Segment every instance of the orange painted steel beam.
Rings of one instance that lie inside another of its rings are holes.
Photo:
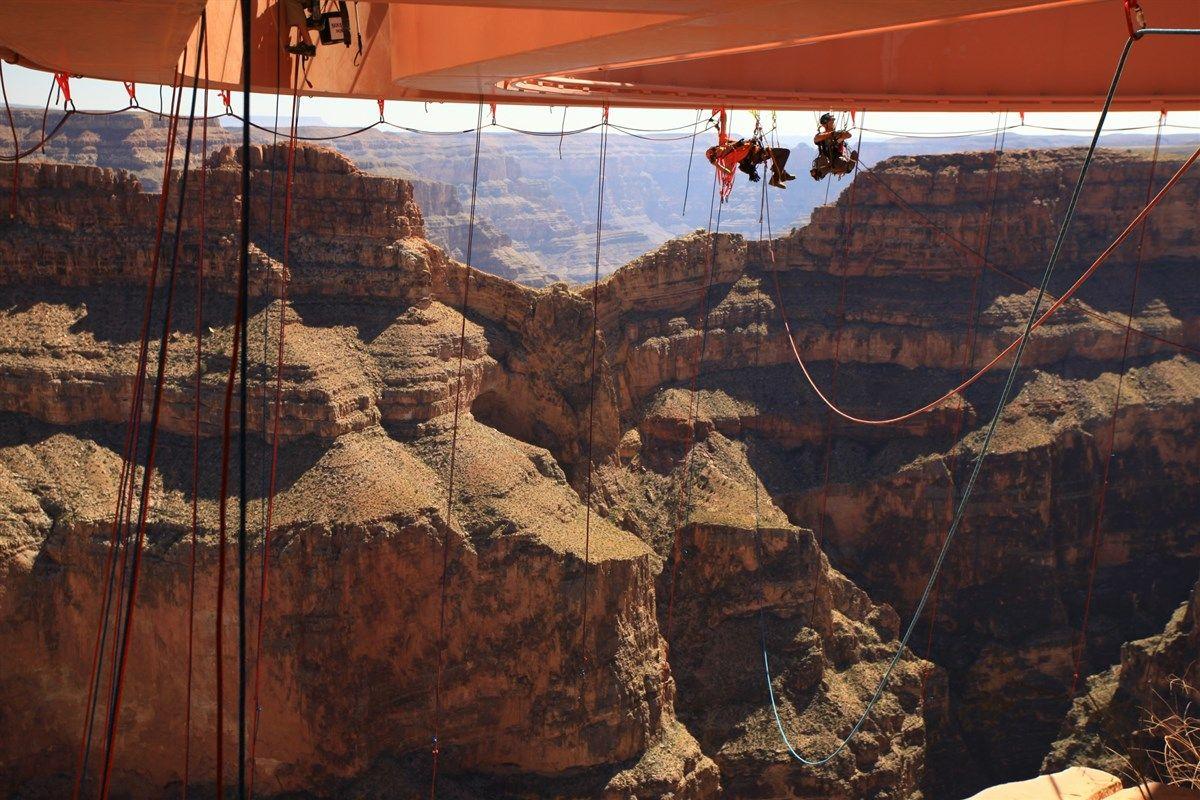
[[[369,98],[674,107],[867,108],[920,111],[969,110],[1085,110],[1097,108],[1127,32],[1122,0],[856,0],[852,3],[817,0],[467,0],[440,2],[358,2],[364,53],[356,66],[356,47],[322,46],[311,64],[305,94]],[[36,67],[95,77],[143,83],[171,81],[179,53],[196,36],[200,10],[208,9],[212,87],[237,88],[242,58],[236,0],[3,0],[0,4],[0,57]],[[1196,39],[1160,37],[1137,45],[1114,108],[1150,110],[1200,108],[1200,46]],[[282,49],[276,0],[257,0],[252,70],[256,89],[285,92],[292,67]],[[1200,0],[1141,0],[1150,26],[1200,28]]]

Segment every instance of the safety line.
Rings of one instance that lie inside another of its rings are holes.
[[[299,88],[304,82],[297,62],[293,77],[293,103],[285,173],[281,263],[278,296],[279,310],[275,384],[273,401],[270,464],[266,498],[260,579],[253,682],[253,718],[248,757],[249,765],[247,797],[252,799],[256,767],[256,749],[261,719],[260,680],[263,655],[263,636],[268,589],[270,547],[277,482],[286,323],[287,289],[290,260],[290,235],[295,167],[296,139],[294,135],[298,125],[300,100]],[[271,157],[274,162],[276,153],[273,147]]]
[[[681,217],[685,217],[687,204],[690,188],[690,178],[694,156],[696,136],[702,112],[697,109],[696,117],[687,164],[685,180],[685,189],[682,206]],[[15,129],[14,131],[14,141],[15,139]]]
[[[585,681],[591,659],[587,644],[588,598],[590,562],[590,529],[591,525],[594,458],[593,453],[597,371],[598,319],[598,290],[600,275],[604,213],[604,199],[608,134],[607,125],[601,129],[597,185],[597,203],[594,272],[591,295],[592,317],[591,326],[589,399],[586,459],[587,463],[585,494],[585,540],[582,582],[580,630],[581,664],[581,678]],[[581,700],[584,693],[581,681]],[[608,114],[605,108],[605,121]]]
[[[467,316],[469,305],[474,233],[478,188],[484,102],[481,97],[478,106],[467,242],[463,275],[463,290],[455,387],[455,396],[447,488],[446,516],[444,524],[439,594],[439,614],[437,660],[435,679],[435,711],[431,749],[431,766],[430,799],[435,799],[440,755],[440,739],[443,710],[442,705],[442,687],[446,641],[445,633],[447,588],[448,584],[450,539],[453,509],[457,443],[462,402]]]
[[[201,141],[201,165],[199,177],[197,262],[194,305],[195,369],[194,387],[191,528],[189,567],[187,669],[184,730],[183,775],[181,786],[181,799],[187,800],[190,781],[194,652],[194,630],[197,550],[199,531],[200,450],[201,438],[200,432],[202,381],[204,269],[205,264],[207,197],[208,149],[208,91],[204,92]],[[209,78],[208,40],[203,45],[203,67],[206,86]]]
[[[149,333],[171,184],[171,166],[173,161],[178,117],[176,113],[168,130],[163,171],[162,189],[157,207],[154,248],[152,252],[149,278],[143,306],[139,351],[133,384],[115,508],[105,569],[105,584],[95,640],[83,730],[72,792],[72,800],[79,800],[87,774],[103,673],[103,655],[108,637],[108,621],[110,612],[114,610],[114,597],[119,586],[124,587],[124,545],[127,514],[126,494],[132,494],[137,446],[142,407],[145,374],[147,367]],[[173,84],[173,107],[177,108],[183,92],[179,82],[183,70],[181,66],[176,72]],[[117,578],[118,561],[122,562],[121,579]]]
[[[238,434],[239,456],[238,603],[237,615],[238,647],[238,703],[237,770],[238,800],[247,800],[246,788],[247,710],[247,625],[246,569],[248,550],[248,385],[249,363],[248,328],[249,316],[249,272],[252,199],[250,176],[250,127],[242,125],[243,160],[241,172],[242,194],[239,266],[239,291],[246,299],[241,305],[237,328],[241,339],[240,355],[241,367],[239,382],[239,430]],[[251,78],[252,60],[244,55],[252,51],[253,0],[241,0],[243,60],[243,99],[244,117],[248,122],[251,118]]]
[[[148,436],[147,452],[139,501],[136,534],[133,543],[125,612],[120,634],[119,658],[115,663],[115,682],[112,707],[109,714],[103,771],[101,777],[100,800],[107,800],[114,758],[130,642],[136,610],[141,564],[147,528],[162,401],[167,377],[166,372],[176,280],[182,245],[182,231],[185,212],[200,70],[198,66],[206,33],[206,13],[202,12],[196,54],[196,67],[192,85],[191,105],[180,180],[179,199],[175,222],[173,253],[168,275]]]
[[[857,175],[861,161],[861,156],[855,160],[854,170],[848,190],[849,196],[846,212],[842,221],[842,271],[837,304],[834,349],[830,390],[831,401],[836,390],[840,364],[840,348],[845,320],[845,303],[849,269],[849,249],[853,236],[854,212],[856,195]],[[824,542],[834,434],[834,417],[832,411],[826,410],[825,445],[821,499],[815,534],[818,547]],[[860,129],[857,149],[861,154],[862,134]],[[816,594],[815,584],[811,602],[815,608]],[[865,109],[861,112],[865,122],[866,114]]]
[[[1102,477],[1097,493],[1097,509],[1094,517],[1088,582],[1082,619],[1078,639],[1073,656],[1072,677],[1069,697],[1073,699],[1078,688],[1081,667],[1086,647],[1086,638],[1093,598],[1104,514],[1117,432],[1123,385],[1125,380],[1131,335],[1130,327],[1136,308],[1137,290],[1143,264],[1143,249],[1146,237],[1147,226],[1144,219],[1140,227],[1134,274],[1131,285],[1128,315],[1117,384],[1115,389],[1107,442],[1104,449]],[[1147,204],[1152,195],[1162,133],[1160,126],[1156,139],[1146,193]]]
[[[11,107],[9,103],[3,69],[3,60],[0,60],[0,89],[8,119],[14,146],[14,162],[12,179],[13,183],[9,216],[15,219],[17,211],[19,192],[20,150],[19,139]]]
[[[820,758],[809,759],[796,751],[785,731],[774,693],[767,650],[763,647],[763,663],[769,698],[779,733],[790,754],[801,763],[812,766],[819,766],[829,762],[844,750],[862,728],[889,683],[892,673],[903,655],[920,619],[964,515],[1014,384],[1025,349],[1038,318],[1038,313],[1068,231],[1106,119],[1122,75],[1129,52],[1135,40],[1131,36],[1124,45],[1093,136],[1053,246],[1032,308],[994,412],[955,513],[924,590],[915,608],[911,619],[873,694],[861,714],[848,733],[832,751]],[[1105,259],[1149,213],[1200,155],[1199,148],[1121,235],[1101,256]]]
[[[717,174],[714,169],[713,194],[710,203],[710,223],[711,231],[708,235],[710,253],[701,298],[701,339],[691,380],[690,393],[689,423],[684,442],[684,463],[680,478],[680,488],[676,505],[675,520],[671,528],[671,569],[669,579],[666,636],[668,657],[674,641],[674,614],[678,576],[682,554],[679,533],[687,518],[687,506],[690,499],[690,476],[695,445],[695,429],[699,411],[698,383],[702,370],[709,330],[709,296],[716,271],[720,241],[720,227],[724,202],[715,203],[718,192]],[[716,226],[711,226],[712,202],[716,205]]]

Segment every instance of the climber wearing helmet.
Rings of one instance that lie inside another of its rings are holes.
[[[852,149],[847,155],[845,143],[852,136],[847,130],[836,130],[834,114],[825,112],[819,119],[820,128],[814,138],[814,143],[817,147],[817,155],[814,159],[810,173],[814,180],[820,180],[830,174],[842,175],[849,174],[858,162],[858,152]]]

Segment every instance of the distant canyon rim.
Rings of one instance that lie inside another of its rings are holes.
[[[434,675],[445,659],[440,791],[448,798],[947,798],[1070,764],[1114,768],[1114,752],[1137,743],[1138,712],[1200,658],[1200,474],[1195,437],[1200,426],[1199,178],[1189,173],[1136,235],[1034,336],[931,611],[862,732],[829,764],[808,768],[787,753],[768,702],[761,649],[767,647],[782,725],[800,753],[825,754],[846,734],[875,688],[924,585],[1003,378],[999,369],[929,414],[883,429],[833,421],[801,377],[780,318],[783,309],[817,382],[858,415],[884,417],[934,398],[1019,335],[1083,153],[1072,148],[891,156],[804,223],[767,241],[737,233],[686,233],[630,260],[595,287],[599,347],[591,364],[592,288],[544,280],[556,273],[551,248],[532,258],[499,219],[563,232],[563,254],[588,237],[565,207],[595,202],[591,161],[517,193],[512,174],[485,175],[484,258],[470,271],[429,238],[432,217],[451,247],[466,221],[454,187],[376,173],[387,154],[299,147],[288,263],[284,266],[279,182],[287,146],[260,141],[246,155],[214,136],[204,236],[188,221],[169,347],[154,498],[113,781],[122,796],[152,799],[179,788],[185,728],[197,254],[206,264],[201,325],[199,515],[191,779],[200,788],[215,781],[215,586],[221,394],[229,365],[241,160],[252,167],[251,581],[263,564],[262,514],[277,340],[284,322],[280,450],[262,650],[262,714],[255,769],[260,793],[294,798],[411,796],[427,791]],[[64,797],[74,776],[139,339],[140,305],[152,262],[157,196],[134,174],[153,169],[160,129],[106,122],[63,139],[47,161],[21,163],[15,217],[0,219],[0,731],[0,791],[21,798]],[[1183,158],[1142,148],[1101,150],[1051,290],[1060,293],[1129,220]],[[1122,391],[1101,535],[1094,540],[1097,497],[1118,382]],[[651,213],[623,203],[612,209],[617,230],[653,224]],[[448,547],[445,650],[437,639],[442,545]],[[456,374],[463,282],[470,283],[463,375]],[[739,183],[737,214],[756,215],[757,186]],[[613,183],[649,185],[631,156]],[[1074,656],[1087,613],[1080,683],[1072,699]],[[14,168],[0,165],[0,198],[12,195]],[[456,458],[453,504],[445,508],[452,440]],[[1129,347],[1124,322],[1140,260]],[[458,383],[467,412],[452,426]],[[532,208],[538,190],[560,208]],[[491,166],[529,166],[524,153]]]

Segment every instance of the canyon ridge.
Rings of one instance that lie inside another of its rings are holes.
[[[419,184],[361,169],[347,155],[307,144],[298,149],[287,262],[278,189],[288,148],[261,142],[245,153],[217,140],[208,156],[202,238],[197,181],[189,183],[148,527],[112,786],[122,797],[157,798],[180,788],[190,692],[192,786],[215,782],[216,674],[235,675],[233,647],[215,664],[222,397],[232,344],[241,163],[248,159],[253,183],[249,400],[251,585],[269,558],[269,587],[254,661],[262,677],[254,782],[260,794],[290,798],[413,796],[427,791],[435,734],[443,797],[586,798],[960,798],[989,785],[1071,765],[1107,767],[1140,742],[1141,711],[1200,658],[1200,473],[1195,442],[1200,420],[1199,180],[1188,174],[1135,235],[1034,336],[931,605],[859,735],[823,766],[803,766],[788,749],[817,758],[834,750],[870,701],[920,598],[1003,382],[1002,367],[935,409],[898,426],[857,426],[832,417],[799,371],[792,342],[820,387],[856,416],[889,417],[935,399],[1019,336],[1084,152],[1073,148],[901,156],[884,159],[801,226],[774,237],[693,231],[634,259],[597,284],[529,286],[462,265],[430,241]],[[12,211],[0,223],[0,793],[23,798],[65,797],[74,777],[141,333],[141,309],[154,257],[158,194],[127,168],[42,162],[0,166],[0,196]],[[1169,147],[1154,161],[1146,150],[1100,150],[1050,292],[1062,293],[1184,160]],[[276,357],[283,326],[278,475],[268,542],[264,536]],[[193,660],[188,664],[194,425],[199,430]],[[1117,385],[1121,387],[1104,519],[1095,518]],[[436,735],[434,680],[443,677]]]

